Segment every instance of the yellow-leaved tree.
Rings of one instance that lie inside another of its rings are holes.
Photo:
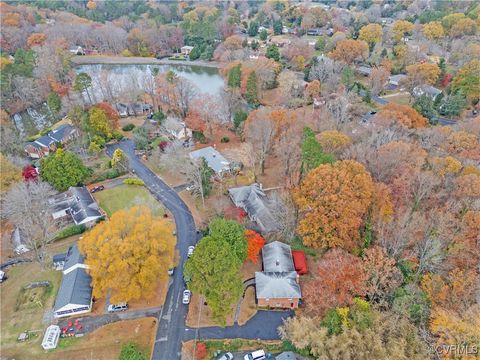
[[[79,250],[85,255],[89,273],[92,277],[93,295],[98,298],[105,297],[110,291],[112,303],[152,297],[159,281],[167,281],[167,270],[174,265],[175,239],[173,235],[173,223],[167,219],[153,216],[149,208],[142,206],[137,206],[127,210],[121,210],[114,213],[109,220],[97,225],[79,241]]]

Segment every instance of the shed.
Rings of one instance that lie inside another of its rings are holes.
[[[303,275],[308,273],[308,269],[306,257],[304,251],[294,250],[293,249],[292,254],[295,270],[299,275]]]
[[[57,347],[61,331],[59,326],[55,325],[50,325],[46,330],[42,343],[42,347],[46,350],[54,349]]]

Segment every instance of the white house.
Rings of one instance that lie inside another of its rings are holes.
[[[80,253],[76,244],[70,247],[67,253],[65,262],[63,268],[63,277],[56,299],[54,309],[54,316],[58,318],[90,312],[92,307],[92,298],[91,277],[86,271],[87,267],[84,263],[84,258]]]
[[[168,135],[178,140],[182,140],[189,139],[192,137],[192,130],[186,126],[184,122],[182,122],[170,117],[168,117],[165,121],[164,128]]]
[[[59,326],[55,325],[50,325],[46,330],[43,340],[41,346],[42,344],[43,349],[48,350],[54,349],[57,347],[61,331]]]
[[[185,46],[181,47],[181,54],[184,55],[188,56],[193,49],[195,47],[191,46]]]

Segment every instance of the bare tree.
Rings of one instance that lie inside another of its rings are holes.
[[[298,213],[290,193],[287,191],[274,191],[270,197],[270,201],[269,208],[274,218],[275,223],[278,225],[278,229],[275,234],[278,238],[290,240],[293,238],[297,224]]]
[[[247,122],[245,129],[245,135],[246,139],[251,145],[257,159],[259,160],[254,163],[259,163],[261,168],[261,173],[264,174],[266,157],[271,150],[273,141],[275,135],[276,129],[275,125],[271,118],[266,116],[260,116],[260,117]]]
[[[33,250],[37,261],[44,265],[46,260],[45,245],[52,239],[55,230],[54,221],[49,204],[49,199],[56,193],[49,184],[40,181],[38,182],[24,182],[16,184],[7,194],[2,205],[2,216],[9,220],[14,226],[18,227],[25,237],[27,247]]]
[[[180,109],[182,117],[185,118],[188,112],[193,101],[198,93],[197,87],[193,83],[187,79],[182,77],[178,77],[175,84],[175,88],[176,96],[178,107]]]

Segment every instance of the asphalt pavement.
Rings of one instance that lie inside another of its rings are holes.
[[[188,208],[176,192],[167,185],[140,161],[135,154],[134,143],[130,140],[124,139],[120,143],[107,146],[107,155],[112,156],[114,150],[120,148],[128,156],[130,169],[134,171],[137,176],[144,181],[145,185],[157,200],[161,201],[174,217],[176,225],[177,245],[180,255],[180,259],[168,291],[165,303],[161,311],[154,349],[152,355],[152,359],[172,360],[180,358],[181,350],[181,344],[185,330],[185,322],[187,311],[187,305],[183,305],[181,299],[184,288],[183,275],[183,267],[186,257],[188,246],[193,245],[198,241],[194,220]]]

